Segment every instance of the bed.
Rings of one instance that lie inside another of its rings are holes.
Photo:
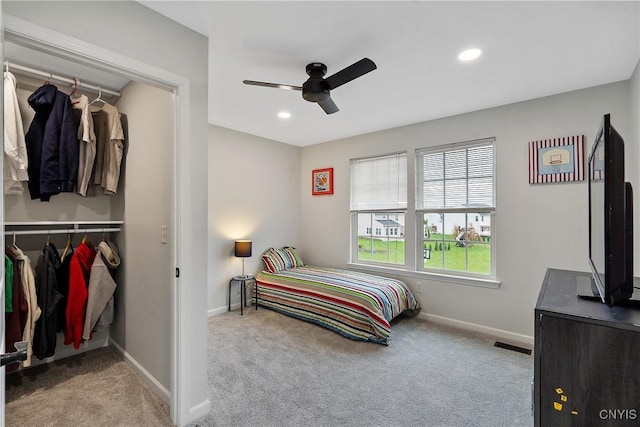
[[[406,284],[399,280],[360,272],[308,265],[304,265],[294,248],[284,248],[280,249],[270,248],[265,251],[262,256],[266,269],[256,276],[258,297],[257,301],[259,305],[299,319],[318,324],[352,339],[388,345],[390,341],[391,329],[391,320],[403,313],[417,314],[420,309],[419,303]]]

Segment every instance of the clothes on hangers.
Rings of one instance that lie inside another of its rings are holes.
[[[117,191],[126,150],[126,116],[120,113],[117,108],[99,97],[101,105],[99,109],[84,95],[77,91],[77,87],[72,91],[73,99],[59,91],[55,85],[49,83],[42,86],[32,93],[28,100],[29,105],[35,110],[36,114],[30,125],[26,135],[24,153],[25,167],[23,176],[18,177],[27,181],[31,198],[49,201],[52,196],[64,192],[76,192],[83,196],[114,195]],[[23,188],[21,184],[12,187],[16,193]],[[78,131],[74,139],[70,136],[74,127]],[[14,182],[10,179],[5,179],[6,184]],[[69,108],[76,113],[69,114]]]
[[[70,242],[70,237],[68,237],[68,242],[69,246],[63,254],[61,258],[61,266],[58,271],[58,291],[62,297],[58,304],[58,314],[57,331],[58,333],[62,332],[63,334],[66,324],[66,309],[69,290],[70,264],[74,253],[74,249]]]
[[[110,139],[105,155],[101,186],[104,190],[106,194],[116,194],[120,175],[120,171],[124,150],[124,139],[125,139],[121,116],[117,108],[106,103],[102,111],[106,111],[109,117],[110,126],[111,130]]]
[[[66,322],[64,336],[64,345],[74,344],[74,348],[78,349],[82,341],[82,334],[84,326],[85,315],[88,295],[88,287],[91,268],[96,255],[96,251],[93,246],[83,241],[76,250],[71,260],[70,268],[69,287],[69,291],[67,299],[66,316]]]
[[[4,164],[3,168],[4,188],[4,194],[22,194],[24,190],[22,182],[28,181],[29,177],[28,172],[28,158],[21,113],[19,107],[16,90],[17,83],[16,78],[11,72],[4,71]]]
[[[96,134],[100,133],[102,138],[102,144],[98,149],[96,174],[94,176],[94,183],[99,184],[105,194],[116,194],[120,175],[121,165],[124,153],[124,142],[125,138],[121,114],[116,107],[102,100],[102,105],[99,110],[94,110],[94,112],[100,111],[106,114],[106,118],[96,125]],[[98,127],[106,125],[106,129],[102,129],[98,130]]]
[[[39,199],[43,201],[49,201],[51,196],[64,192],[74,192],[78,171],[78,154],[77,127],[69,98],[54,85],[49,84],[39,87],[28,99],[28,103],[36,112],[25,138],[30,166],[28,170],[29,174],[29,188],[31,199]]]
[[[27,367],[31,365],[31,357],[34,356],[41,360],[55,355],[58,332],[64,332],[64,343],[78,349],[83,340],[91,339],[93,334],[107,330],[114,318],[114,296],[116,288],[115,273],[121,262],[116,244],[103,238],[96,248],[87,240],[79,245],[75,251],[71,247],[65,260],[60,259],[58,250],[49,240],[45,246],[34,269],[29,258],[15,244],[5,247],[5,290],[11,282],[11,309],[5,312],[5,339],[7,351],[12,351],[17,341],[28,341],[27,359],[22,366]],[[8,373],[18,368],[17,363],[7,366]]]
[[[57,249],[52,242],[48,242],[43,249],[41,254],[38,259],[35,270],[37,301],[42,313],[35,326],[33,341],[33,354],[40,360],[54,355],[56,346],[57,336],[58,304],[63,297],[58,291],[58,271],[62,265]]]
[[[83,334],[83,339],[90,339],[93,332],[98,332],[108,329],[109,325],[113,322],[114,314],[114,300],[113,296],[116,289],[117,285],[113,277],[115,270],[120,266],[120,259],[117,247],[114,242],[103,240],[98,245],[97,254],[91,268],[88,290],[88,295],[86,313]]]
[[[9,258],[13,266],[12,301],[12,312],[5,314],[5,347],[6,351],[14,351],[16,342],[22,341],[23,333],[27,321],[29,308],[25,296],[22,282],[24,263],[18,259],[14,251],[9,246],[5,250],[5,256]],[[6,366],[7,373],[17,370],[19,364],[10,364]]]
[[[33,338],[36,321],[41,317],[41,310],[37,303],[37,298],[34,272],[30,260],[21,249],[14,245],[7,246],[7,251],[10,258],[13,256],[15,260],[20,261],[19,265],[21,268],[20,276],[24,299],[27,306],[27,311],[22,333],[22,340],[28,342],[27,351],[27,358],[23,363],[24,368],[31,366],[31,357],[33,353]],[[14,265],[14,280],[16,275],[15,272],[15,262]]]
[[[5,130],[4,179],[5,185],[13,184],[5,192],[23,190],[25,180],[32,200],[50,201],[51,197],[62,192],[76,192],[84,196],[91,192],[97,157],[97,127],[93,121],[94,116],[104,116],[104,147],[102,152],[99,178],[96,182],[99,194],[114,194],[117,190],[125,149],[125,132],[122,115],[115,106],[105,103],[99,113],[91,113],[87,96],[76,91],[78,82],[69,96],[48,81],[32,93],[26,101],[36,113],[25,134],[17,97],[24,93],[16,91],[16,76],[5,71]],[[5,272],[6,350],[12,352],[15,341],[28,341],[27,359],[21,366],[30,367],[33,355],[41,359],[54,355],[58,332],[64,332],[64,343],[79,348],[84,330],[88,329],[88,336],[105,328],[113,321],[113,296],[116,288],[113,273],[120,263],[116,246],[112,242],[98,251],[88,242],[81,244],[76,250],[71,246],[66,256],[61,258],[55,246],[48,243],[34,265],[18,246],[13,245],[5,248]],[[8,101],[12,101],[15,120],[15,138],[7,136],[7,132],[13,132],[11,124],[14,120],[8,113]],[[18,364],[7,365],[7,372],[17,369]],[[79,109],[78,119],[74,114],[74,106]],[[87,316],[87,304],[90,299],[91,308]],[[13,154],[20,152],[19,145],[23,156]]]
[[[77,136],[79,143],[79,158],[78,169],[77,186],[76,190],[79,195],[86,196],[94,163],[96,152],[96,137],[94,127],[93,118],[90,110],[88,96],[81,94],[75,100],[73,107],[77,122],[79,123]]]
[[[13,264],[10,259],[5,253],[5,279],[4,283],[5,305],[5,313],[9,313],[9,314],[13,312],[13,300],[12,302],[13,294],[13,279],[14,271]]]
[[[104,166],[105,151],[110,143],[110,133],[108,116],[106,112],[99,110],[91,113],[93,121],[96,138],[96,153],[90,179],[90,183],[87,190],[87,196],[96,196],[104,193],[101,185]]]

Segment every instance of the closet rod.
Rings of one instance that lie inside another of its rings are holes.
[[[4,61],[5,70],[10,70],[11,68],[50,79],[59,81],[73,85],[77,85],[77,87],[89,89],[98,92],[120,97],[121,93],[90,84],[83,83],[78,79],[74,80],[69,78],[46,72],[29,67],[13,63],[14,62]]]
[[[7,231],[4,232],[5,236],[8,235],[38,235],[61,234],[75,234],[98,233],[104,233],[119,232],[121,228],[91,228],[89,229],[73,229],[59,230],[61,229],[53,230],[29,230]]]

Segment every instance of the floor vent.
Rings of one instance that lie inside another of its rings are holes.
[[[529,355],[533,352],[529,349],[528,349],[513,345],[497,341],[496,341],[494,345],[496,347],[514,351],[525,354]]]

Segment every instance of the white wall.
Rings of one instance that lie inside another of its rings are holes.
[[[622,135],[631,135],[629,81],[617,83],[412,125],[303,148],[300,174],[302,219],[301,246],[305,251],[305,262],[346,268],[349,258],[349,159],[404,150],[408,151],[409,175],[413,174],[416,148],[490,137],[496,137],[497,179],[497,197],[495,238],[497,274],[502,286],[495,289],[441,282],[426,278],[422,279],[424,291],[418,295],[425,313],[498,330],[529,338],[533,336],[533,310],[546,269],[550,267],[587,271],[587,181],[577,183],[534,185],[528,183],[528,142],[546,138],[584,134],[586,138],[585,150],[589,150],[603,114],[611,112],[613,123]],[[331,196],[312,196],[309,189],[311,169],[333,166],[335,174],[335,193]],[[638,188],[638,161],[629,166],[627,176],[634,179],[634,188]],[[411,220],[407,219],[408,247],[413,247]],[[409,180],[409,193],[413,194],[414,183]],[[405,278],[408,283],[415,284],[415,278]],[[409,212],[414,202],[409,197]],[[629,143],[637,145],[638,141],[629,139]]]
[[[260,255],[267,247],[298,246],[300,242],[300,148],[216,126],[209,125],[209,217],[208,306],[210,315],[227,311],[229,279],[242,273],[242,260],[234,257],[234,240],[247,238],[253,240],[252,257],[245,260],[245,273],[255,275],[264,268]],[[235,286],[232,295],[232,307],[240,301]],[[304,260],[305,248],[300,245],[300,253]]]
[[[207,115],[208,53],[207,38],[168,19],[133,1],[27,2],[2,1],[2,12],[60,33],[188,79],[190,83],[188,97],[190,114],[184,117],[186,130],[189,134],[188,141],[178,141],[182,155],[178,158],[183,177],[178,189],[180,196],[180,241],[181,295],[189,309],[186,314],[189,334],[180,334],[181,345],[188,350],[188,359],[180,365],[185,367],[184,389],[180,390],[180,419],[188,421],[206,413],[209,407],[206,371],[207,367],[206,336],[207,332],[206,287],[198,285],[207,281],[207,244],[203,238],[207,229]],[[170,319],[170,311],[158,315]],[[154,349],[146,349],[152,354]]]

